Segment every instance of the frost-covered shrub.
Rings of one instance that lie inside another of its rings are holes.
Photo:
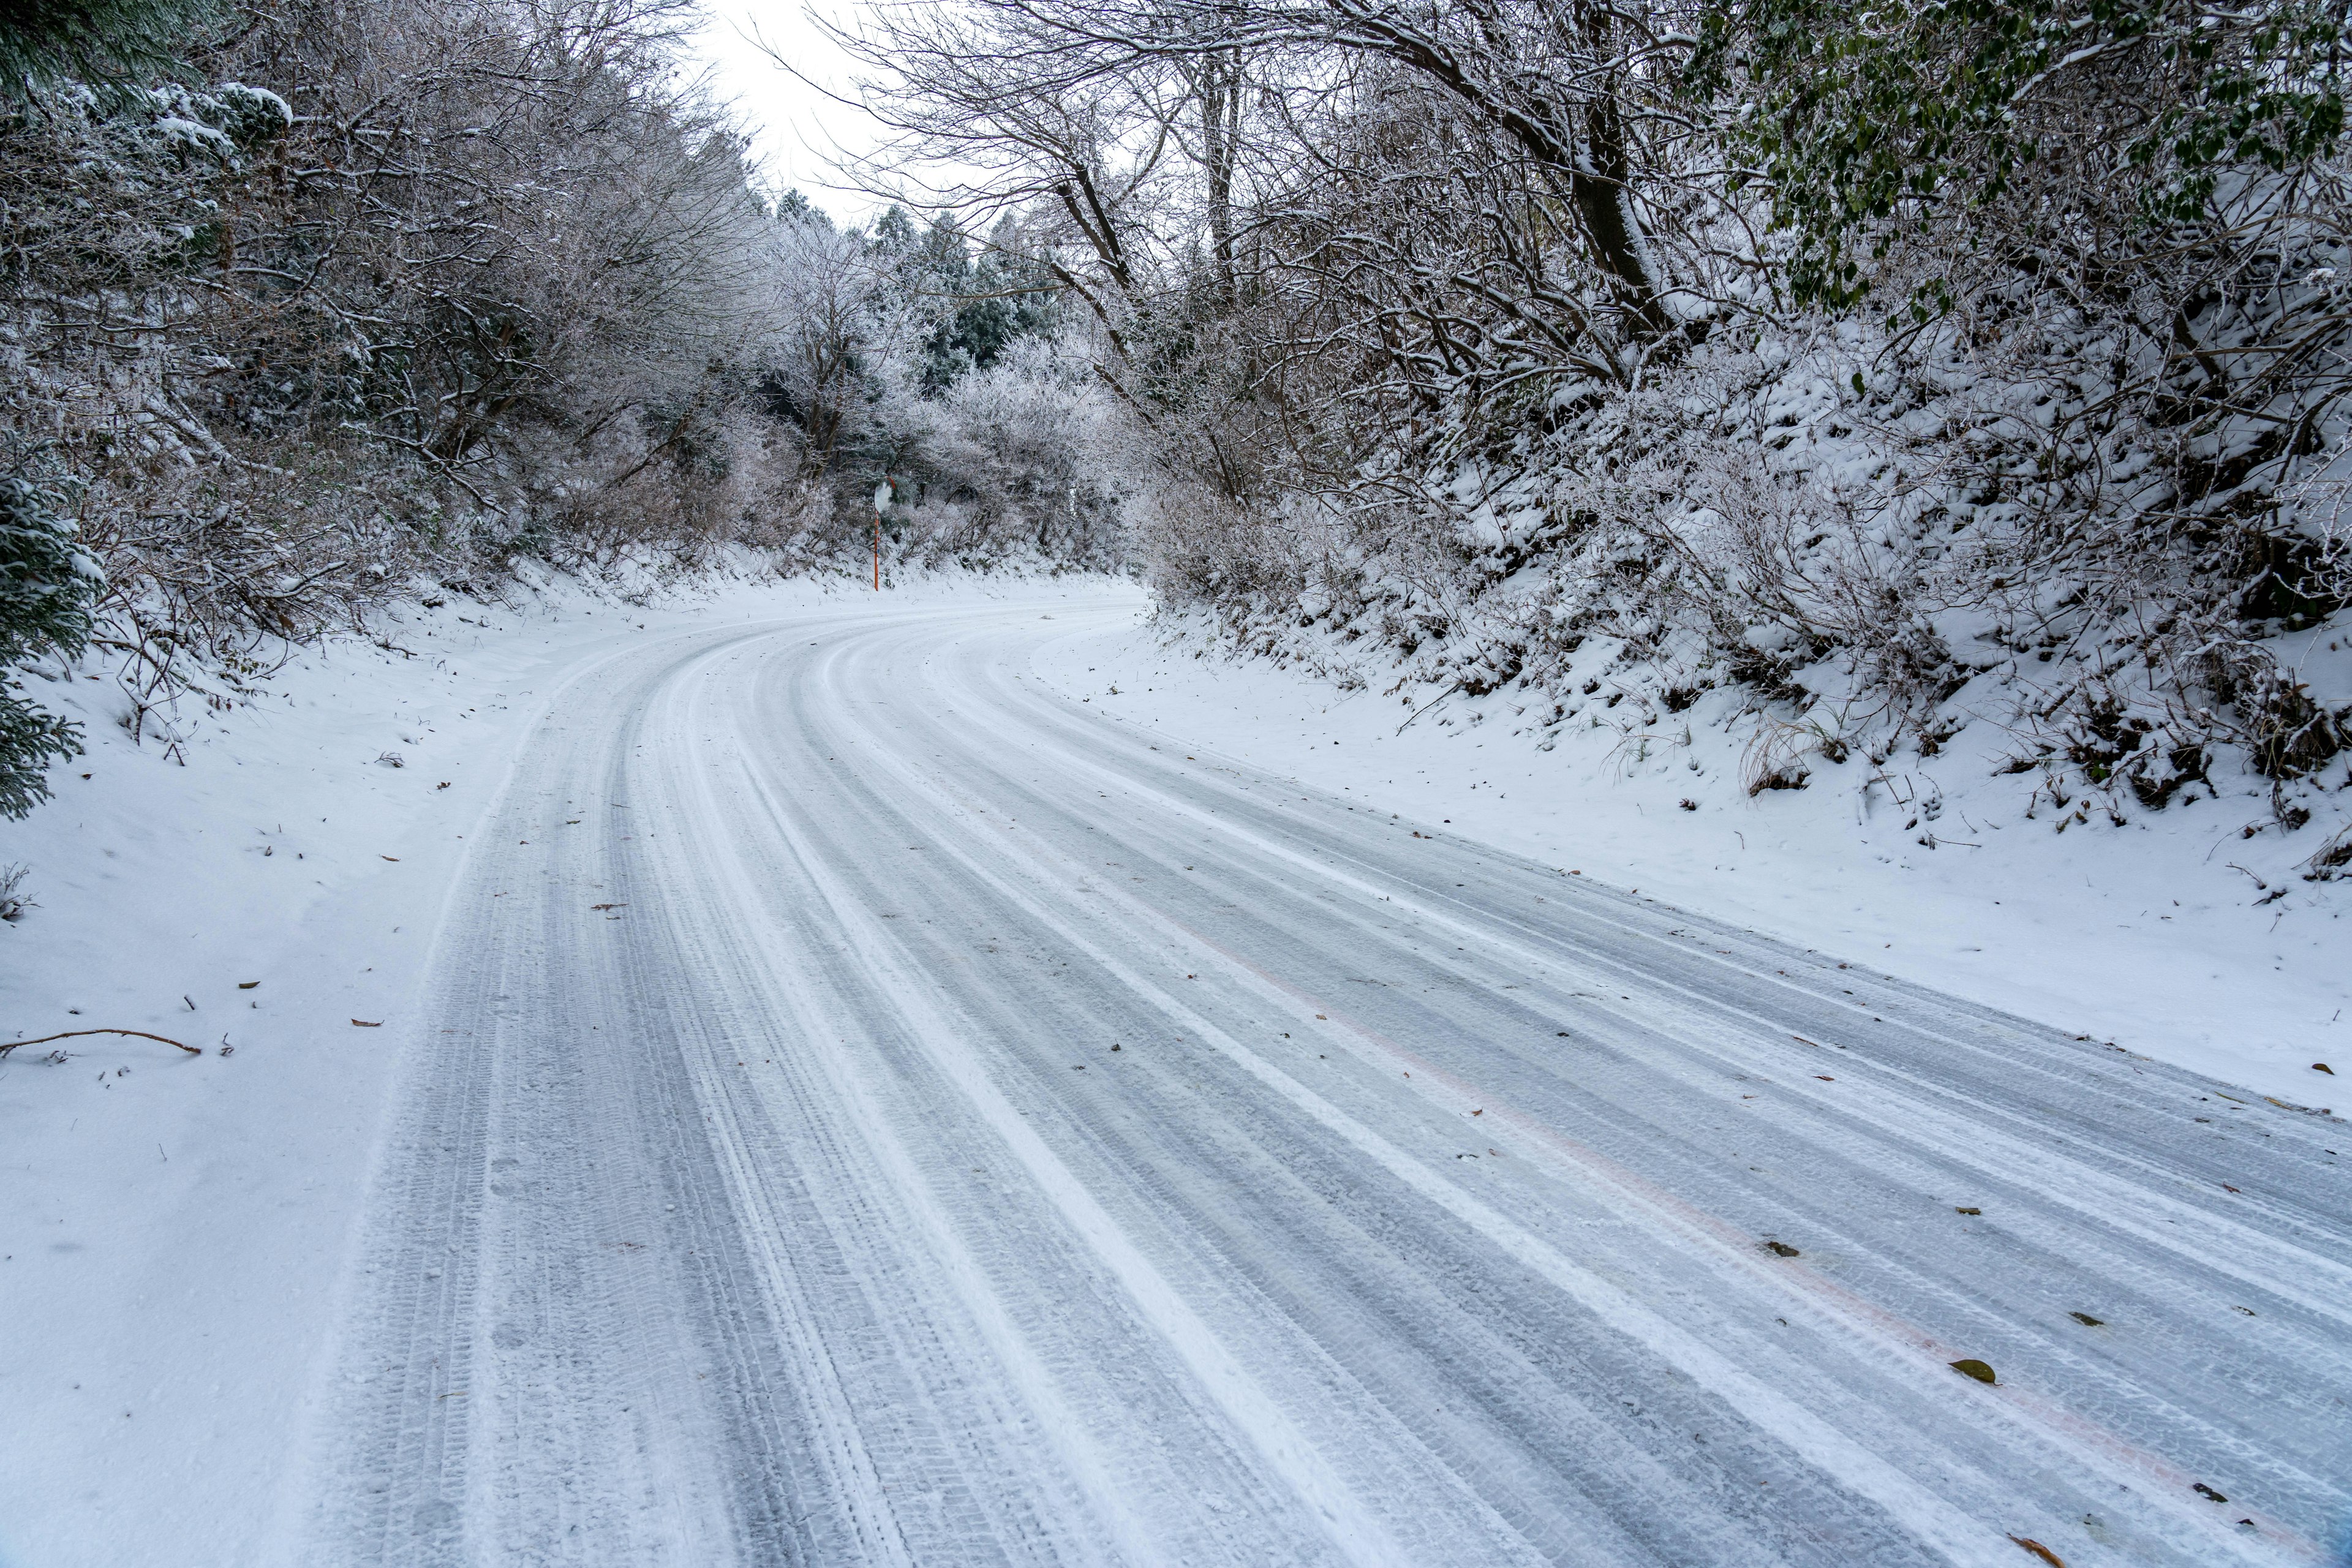
[[[0,865],[0,921],[20,921],[29,910],[37,907],[24,890],[24,884],[29,874],[29,868],[20,863]]]
[[[948,551],[1027,549],[1043,557],[1096,569],[1115,568],[1125,555],[1121,498],[1104,442],[1102,393],[1085,365],[1043,338],[1013,343],[988,368],[965,374],[942,393],[929,457],[961,521],[939,540]]]

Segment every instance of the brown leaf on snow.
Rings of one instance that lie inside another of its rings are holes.
[[[2064,1560],[2041,1543],[2032,1539],[2011,1534],[2009,1539],[2024,1550],[2055,1568],[2066,1568]]]
[[[1785,1258],[1795,1258],[1801,1255],[1799,1249],[1776,1240],[1769,1240],[1762,1244],[1765,1249],[1779,1257]]]
[[[1994,1371],[1986,1362],[1973,1358],[1964,1358],[1949,1363],[1952,1368],[1965,1375],[1987,1384],[1992,1384],[1998,1382]]]
[[[362,1027],[381,1027],[383,1021],[365,1021],[353,1018],[350,1020],[352,1026]]]

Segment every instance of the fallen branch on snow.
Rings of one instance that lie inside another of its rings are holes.
[[[201,1049],[164,1037],[137,1030],[106,1027],[69,1031],[28,1040],[0,1042],[0,1059],[4,1059],[13,1050],[24,1046],[48,1043],[66,1038],[99,1035],[115,1035],[143,1038],[175,1047],[190,1054],[202,1055]]]

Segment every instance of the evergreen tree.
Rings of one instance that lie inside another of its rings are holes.
[[[98,82],[164,72],[176,61],[194,33],[217,15],[217,0],[0,0],[0,93],[21,95],[26,88],[66,77]]]
[[[100,582],[97,566],[74,545],[75,525],[57,514],[50,497],[22,479],[0,477],[0,815],[20,819],[49,794],[43,774],[47,763],[79,753],[79,727],[37,706],[21,694],[22,680],[15,672],[26,660],[47,654],[68,658],[79,652],[90,631],[90,605]]]

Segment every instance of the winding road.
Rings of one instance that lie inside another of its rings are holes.
[[[1032,649],[1119,614],[1010,602],[908,611],[879,607],[659,639],[578,672],[532,731],[449,900],[421,1038],[381,1164],[308,1512],[309,1562],[342,1564],[2210,1564],[2327,1562],[2352,1499],[2352,1205],[2344,1125],[1524,861],[1103,717],[1030,673]]]

